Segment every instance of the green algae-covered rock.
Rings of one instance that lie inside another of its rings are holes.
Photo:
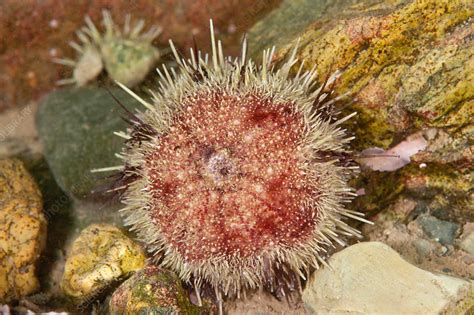
[[[259,60],[261,57],[262,50],[269,48],[273,46],[281,47],[299,36],[309,24],[322,16],[331,1],[327,0],[288,0],[282,2],[279,7],[271,12],[263,19],[255,24],[255,26],[250,30],[249,37],[249,50],[252,56]],[[334,1],[339,3],[340,1]]]
[[[353,106],[359,113],[354,130],[359,139],[355,142],[359,146],[374,145],[386,148],[394,141],[398,131],[425,125],[459,127],[465,126],[472,115],[472,75],[472,24],[467,22],[473,11],[466,0],[451,1],[447,0],[399,1],[372,1],[366,0],[353,5],[336,2],[326,5],[323,10],[324,14],[313,14],[313,19],[305,29],[285,35],[285,41],[271,37],[274,29],[285,29],[286,23],[291,24],[295,14],[290,4],[284,5],[255,26],[250,35],[255,34],[256,41],[280,46],[276,55],[276,62],[285,59],[299,40],[298,60],[305,60],[304,69],[310,69],[315,66],[322,81],[331,70],[344,70],[335,87],[338,93],[349,92],[359,100]],[[303,15],[300,10],[297,17]]]
[[[217,309],[213,304],[204,300],[202,308],[191,303],[188,290],[184,289],[179,278],[173,273],[149,264],[146,268],[138,272],[120,286],[113,294],[109,303],[109,312],[112,314],[149,314],[157,315],[166,314],[210,314]]]
[[[123,139],[113,134],[114,131],[121,131],[128,127],[122,119],[123,111],[106,89],[100,88],[60,89],[50,94],[42,100],[37,116],[37,124],[40,137],[43,144],[45,157],[59,186],[71,196],[79,198],[86,198],[91,196],[91,190],[99,184],[99,179],[109,175],[108,173],[91,174],[91,169],[120,165],[120,161],[115,157],[115,153],[120,152],[123,143]],[[115,88],[110,91],[124,105],[132,111],[138,106],[137,102],[124,91]]]

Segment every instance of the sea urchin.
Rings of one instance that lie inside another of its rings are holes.
[[[299,72],[290,78],[290,70],[296,62],[294,55],[277,70],[271,65],[273,51],[264,51],[262,65],[258,66],[246,57],[246,44],[244,40],[241,58],[225,58],[220,41],[216,43],[211,21],[212,55],[210,59],[191,49],[189,60],[181,58],[171,42],[180,72],[163,67],[159,92],[153,94],[153,103],[148,103],[124,87],[146,107],[146,111],[130,117],[131,127],[127,133],[116,133],[128,140],[122,154],[121,181],[115,190],[122,190],[125,221],[144,242],[158,263],[173,270],[185,281],[199,289],[206,286],[213,289],[220,302],[223,295],[238,296],[242,290],[260,287],[282,294],[298,285],[307,272],[324,264],[327,249],[338,243],[343,245],[346,236],[359,236],[359,232],[342,221],[347,217],[367,222],[360,213],[346,209],[343,204],[351,199],[353,194],[347,184],[348,176],[356,168],[347,150],[347,144],[351,139],[340,125],[353,115],[337,120],[334,115],[336,98],[324,91],[327,84],[317,85],[316,71]],[[326,82],[335,80],[333,75]]]
[[[86,25],[76,32],[81,44],[71,41],[70,45],[78,54],[77,60],[53,58],[54,62],[74,68],[72,78],[64,79],[57,82],[58,85],[71,84],[82,86],[94,79],[101,73],[104,67],[111,78],[129,87],[134,86],[141,82],[152,68],[160,56],[159,50],[152,45],[152,41],[161,33],[161,27],[153,26],[145,33],[141,33],[145,25],[144,20],[140,20],[132,26],[130,15],[126,15],[123,31],[115,24],[109,11],[103,10],[103,23],[105,30],[102,35],[89,16],[85,17]]]

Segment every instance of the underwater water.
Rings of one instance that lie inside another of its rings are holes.
[[[163,1],[159,0],[111,1],[8,0],[0,2],[0,314],[340,314],[470,314],[474,308],[474,270],[473,147],[472,4],[466,0],[375,0]]]

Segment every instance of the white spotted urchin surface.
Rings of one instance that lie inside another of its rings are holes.
[[[123,164],[116,190],[122,190],[123,214],[126,222],[144,242],[159,264],[176,272],[182,279],[195,287],[197,292],[204,287],[211,287],[220,301],[224,295],[237,296],[244,290],[259,287],[282,294],[297,287],[307,272],[323,264],[327,249],[338,243],[343,245],[346,237],[359,236],[359,232],[343,221],[347,217],[366,222],[359,213],[348,210],[343,206],[354,195],[347,184],[348,177],[356,167],[346,149],[350,139],[340,125],[352,115],[339,119],[335,117],[337,99],[323,90],[327,85],[318,86],[315,71],[299,72],[293,77],[289,76],[290,69],[296,62],[293,57],[280,67],[273,68],[271,51],[264,52],[262,65],[258,66],[245,56],[245,42],[241,58],[225,58],[220,43],[215,41],[211,23],[212,55],[209,59],[193,49],[189,60],[181,59],[172,45],[180,69],[170,71],[165,67],[160,71],[161,83],[151,102],[144,101],[130,91],[146,107],[146,111],[130,117],[131,129],[126,133],[116,133],[127,140],[121,156]]]

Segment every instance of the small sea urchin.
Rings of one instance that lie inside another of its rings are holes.
[[[126,165],[121,167],[121,181],[115,190],[122,190],[125,221],[144,242],[158,263],[176,272],[181,278],[199,289],[206,286],[214,289],[218,300],[222,302],[222,295],[238,296],[242,290],[259,287],[281,294],[296,287],[308,271],[323,264],[327,249],[337,244],[344,245],[344,237],[359,236],[359,232],[342,220],[346,217],[366,222],[359,213],[346,209],[343,204],[351,199],[353,194],[347,184],[348,177],[356,167],[346,149],[350,139],[340,124],[353,115],[336,120],[334,103],[338,100],[325,91],[328,84],[317,86],[316,71],[299,72],[290,78],[290,70],[296,62],[294,55],[278,69],[272,66],[273,51],[264,51],[261,67],[247,59],[245,40],[240,59],[225,58],[220,41],[216,42],[211,21],[212,54],[210,59],[191,49],[189,60],[181,58],[171,42],[180,72],[163,67],[159,73],[161,80],[159,92],[153,94],[153,103],[148,103],[124,87],[146,107],[146,111],[130,118],[132,128],[126,133],[116,133],[126,139],[126,145],[120,156]],[[334,74],[325,83],[330,83],[336,79]]]
[[[54,62],[75,68],[74,69],[72,78],[60,80],[57,84],[74,84],[81,86],[96,78],[102,71],[104,67],[111,78],[118,81],[127,86],[131,87],[141,82],[152,68],[160,56],[158,49],[152,45],[152,41],[161,33],[161,28],[154,26],[149,29],[145,34],[141,33],[145,24],[144,20],[139,20],[132,28],[130,15],[126,15],[123,32],[113,21],[109,11],[103,10],[103,24],[105,28],[104,34],[101,34],[92,21],[89,16],[85,17],[86,26],[75,32],[82,44],[71,41],[70,46],[76,50],[78,54],[77,61],[69,59],[53,59]]]

